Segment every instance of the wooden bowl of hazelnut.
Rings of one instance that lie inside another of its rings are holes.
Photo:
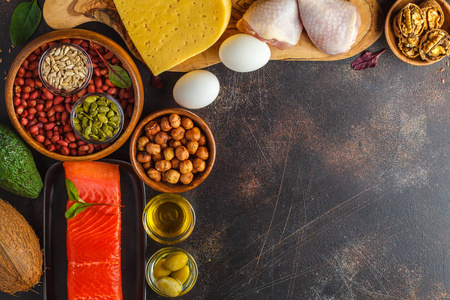
[[[135,171],[144,183],[157,191],[171,193],[179,193],[187,191],[197,186],[206,179],[215,163],[216,147],[212,132],[205,122],[198,116],[184,109],[173,108],[160,110],[149,115],[138,124],[131,138],[130,147],[130,160]]]

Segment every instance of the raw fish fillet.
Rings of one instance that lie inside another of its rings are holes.
[[[356,7],[352,4],[344,0],[298,0],[300,14],[303,25],[311,40],[318,49],[327,54],[332,55],[340,54],[348,52],[355,41],[361,24],[361,17]]]
[[[253,3],[238,22],[236,27],[241,31],[255,36],[259,39],[280,49],[286,49],[297,44],[300,38],[303,27],[300,20],[297,0],[260,0]]]
[[[67,249],[68,269],[67,284],[69,300],[85,300],[89,299],[104,300],[122,300],[121,267],[121,250],[120,246],[121,230],[121,217],[120,206],[91,206],[71,219],[67,220]],[[63,164],[65,171],[66,179],[70,179],[78,189],[79,197],[86,202],[104,203],[121,205],[120,176],[118,166],[112,164],[97,162],[66,162]],[[68,200],[67,208],[73,205],[74,201]]]

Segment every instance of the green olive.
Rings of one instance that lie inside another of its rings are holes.
[[[188,278],[190,273],[189,267],[187,264],[180,269],[171,273],[171,277],[175,278],[183,284],[185,283]]]
[[[164,267],[172,271],[176,271],[179,270],[187,264],[188,259],[186,255],[187,254],[185,254],[181,252],[176,252],[166,257],[166,262],[164,263]]]
[[[176,297],[180,294],[182,289],[181,286],[180,282],[173,278],[169,277],[162,277],[156,281],[156,285],[159,290],[165,295],[171,297]]]
[[[158,261],[153,269],[153,274],[154,278],[159,279],[157,278],[165,277],[169,276],[171,273],[171,271],[164,268],[165,259],[162,259]]]

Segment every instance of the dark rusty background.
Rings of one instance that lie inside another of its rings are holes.
[[[449,257],[450,201],[450,103],[448,58],[429,67],[414,67],[402,62],[388,50],[381,57],[377,68],[356,72],[349,66],[355,58],[333,62],[284,62],[272,61],[256,72],[244,74],[234,73],[220,64],[207,69],[218,76],[221,86],[219,97],[212,105],[196,111],[210,126],[216,138],[218,155],[212,174],[198,188],[183,194],[194,206],[197,216],[197,223],[193,234],[178,246],[188,250],[197,260],[200,272],[197,284],[183,299],[450,299],[450,264]],[[143,116],[158,109],[178,106],[172,98],[172,88],[182,73],[162,73],[164,88],[160,91],[150,88],[148,71],[137,61],[145,86],[145,105]],[[2,17],[0,21],[0,73],[2,79],[21,47],[11,48],[9,34],[10,15],[19,1],[1,0],[0,7]],[[19,210],[31,224],[42,243],[43,231],[43,199],[29,200],[12,195],[2,190],[0,196]],[[43,285],[31,292],[10,296],[0,292],[0,299],[43,299]],[[125,46],[117,34],[102,24],[90,23],[80,27],[100,32]],[[33,151],[41,176],[55,162]],[[127,143],[110,157],[129,161]],[[369,50],[375,51],[388,47],[383,35]],[[0,108],[0,122],[10,124],[3,99]],[[162,247],[148,238],[148,256]],[[43,20],[33,38],[51,30]],[[385,14],[394,1],[379,1]],[[157,295],[147,287],[147,299],[163,299]],[[147,188],[147,199],[151,199],[157,192]],[[0,95],[4,95],[4,84],[0,84]]]

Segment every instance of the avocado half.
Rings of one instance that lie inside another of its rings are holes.
[[[38,172],[31,152],[25,142],[8,126],[0,123],[0,188],[24,197],[33,199],[38,197],[43,186],[42,180]]]

